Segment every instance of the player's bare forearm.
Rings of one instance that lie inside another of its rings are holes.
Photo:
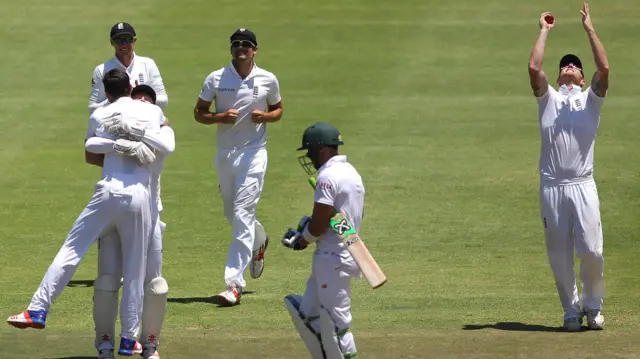
[[[545,28],[540,30],[538,38],[535,44],[529,59],[528,69],[531,87],[537,97],[544,95],[548,88],[548,81],[542,69],[543,65],[544,51],[549,32],[549,30]]]
[[[595,30],[589,29],[587,31],[597,71],[594,76],[592,83],[592,88],[597,95],[601,97],[604,97],[607,91],[608,87],[609,65],[607,56],[603,46],[596,34]]]
[[[263,117],[264,122],[276,122],[280,120],[282,116],[283,111],[284,110],[280,107],[266,113]]]
[[[210,109],[212,102],[203,100],[199,97],[194,109],[194,119],[198,122],[202,124],[209,125],[213,124],[220,123],[223,117],[224,117],[224,113],[211,113]]]
[[[315,202],[311,221],[309,224],[308,229],[310,234],[316,237],[321,236],[326,230],[329,226],[332,215],[333,217],[334,210],[333,206]]]
[[[90,152],[86,150],[85,151],[85,162],[91,165],[94,165],[99,167],[103,167],[104,161],[104,154],[98,154]]]
[[[222,113],[211,113],[208,109],[196,108],[194,111],[194,119],[198,122],[202,124],[209,125],[219,123],[220,119],[223,115]]]

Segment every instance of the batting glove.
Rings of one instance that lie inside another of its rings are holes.
[[[115,141],[114,146],[114,150],[118,153],[126,156],[135,157],[138,163],[145,166],[150,164],[154,162],[156,157],[152,150],[144,143],[121,138]]]
[[[300,250],[305,249],[300,246],[300,240],[303,239],[302,232],[297,231],[291,228],[290,227],[283,237],[281,241],[284,246],[290,248],[294,250]]]
[[[134,141],[140,141],[144,137],[145,131],[145,126],[135,122],[131,118],[131,121],[125,121],[120,113],[115,113],[104,121],[102,125],[104,127],[105,131],[114,136],[122,138],[127,138]]]

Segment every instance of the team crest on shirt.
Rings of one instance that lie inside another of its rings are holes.
[[[574,101],[574,107],[579,110],[583,110],[582,109],[581,99],[580,98],[576,98]]]

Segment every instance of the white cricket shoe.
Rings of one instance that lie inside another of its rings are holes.
[[[114,353],[114,349],[101,349],[100,351],[99,349],[98,359],[115,359]]]
[[[241,291],[234,287],[231,287],[217,295],[217,297],[221,303],[220,306],[233,306],[239,304],[241,296]]]
[[[253,279],[257,279],[261,276],[264,269],[264,255],[268,245],[269,237],[267,236],[264,243],[258,250],[253,252],[253,256],[249,265],[250,274]]]
[[[600,330],[604,329],[605,320],[601,310],[597,309],[593,309],[595,310],[586,310],[587,322],[588,328],[594,330]]]
[[[574,318],[564,319],[564,329],[570,332],[576,332],[581,331],[582,327],[582,322],[583,322],[582,318],[576,318],[578,317]]]
[[[155,346],[151,346],[149,347],[145,347],[142,354],[143,359],[160,359],[160,356]]]

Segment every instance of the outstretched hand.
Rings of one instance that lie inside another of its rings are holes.
[[[539,24],[541,29],[550,30],[555,26],[555,19],[551,13],[549,12],[546,12],[542,13],[539,20]],[[549,19],[550,23],[546,20]]]
[[[582,22],[585,30],[588,31],[592,31],[594,30],[589,11],[589,6],[587,1],[584,1],[583,6],[583,8],[579,11],[582,15]]]

